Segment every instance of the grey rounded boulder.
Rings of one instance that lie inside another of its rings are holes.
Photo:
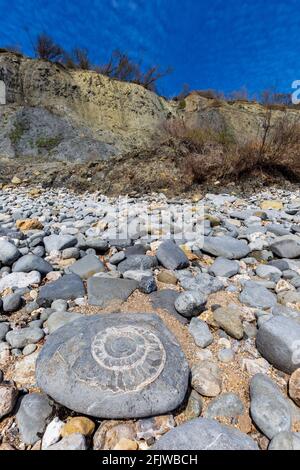
[[[292,319],[279,315],[278,315],[263,323],[259,328],[256,339],[256,346],[261,355],[269,362],[278,369],[289,374],[293,373],[296,369],[300,367],[300,324]]]
[[[54,270],[53,269],[52,267],[47,261],[40,257],[36,255],[30,254],[23,256],[20,258],[18,260],[14,265],[12,271],[15,272],[23,272],[28,273],[32,271],[38,271],[40,274],[45,275]]]
[[[184,400],[188,385],[189,368],[183,353],[175,339],[157,315],[151,314],[110,314],[85,317],[60,328],[51,335],[39,355],[36,366],[36,377],[38,386],[56,401],[75,411],[100,418],[115,419],[147,417],[166,413],[177,408]]]
[[[220,424],[216,421],[204,418],[197,418],[175,428],[167,433],[157,441],[151,449],[154,450],[237,450],[259,450],[257,445],[253,439],[245,434],[234,428]]]
[[[13,244],[5,240],[0,240],[0,262],[5,266],[9,266],[13,264],[20,256],[21,255],[17,247]]]

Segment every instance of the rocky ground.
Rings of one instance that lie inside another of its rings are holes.
[[[300,191],[271,188],[258,191],[252,196],[234,193],[232,186],[230,194],[194,194],[192,198],[172,197],[158,193],[136,198],[109,198],[98,192],[75,194],[69,189],[47,189],[40,186],[23,186],[24,181],[15,177],[14,184],[3,184],[0,198],[0,450],[79,449],[116,450],[174,449],[300,449]]]

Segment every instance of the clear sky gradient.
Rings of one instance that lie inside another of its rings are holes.
[[[300,0],[72,0],[0,0],[0,46],[19,45],[25,54],[32,55],[32,41],[41,30],[50,34],[67,49],[79,46],[88,48],[93,63],[105,62],[113,50],[118,48],[125,51],[136,60],[140,60],[146,67],[155,64],[173,68],[173,73],[161,81],[160,89],[165,95],[172,96],[179,92],[185,82],[193,89],[213,88],[227,93],[245,87],[252,93],[258,93],[264,89],[274,87],[277,91],[290,92],[293,80],[300,80]]]

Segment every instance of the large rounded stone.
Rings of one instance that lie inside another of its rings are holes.
[[[240,259],[245,257],[249,254],[250,250],[247,244],[244,240],[238,240],[232,237],[228,236],[218,237],[204,237],[203,242],[199,243],[199,246],[203,251],[215,256],[222,257],[228,259]]]
[[[290,374],[300,367],[300,324],[283,316],[275,316],[261,325],[256,338],[256,345],[259,352],[264,358],[278,369]]]
[[[15,245],[5,240],[0,240],[0,262],[5,266],[9,266],[13,264],[20,256],[21,255],[19,251]]]
[[[250,386],[250,395],[251,401],[250,405],[251,415],[254,422],[264,435],[271,439],[277,434],[283,431],[290,431],[292,422],[290,408],[287,399],[284,397],[279,388],[269,377],[263,374],[257,374],[251,379]]]
[[[258,450],[258,446],[252,438],[232,427],[222,425],[213,420],[204,418],[197,418],[173,429],[159,439],[152,448],[154,450],[236,450]]]
[[[38,256],[31,254],[27,254],[29,255],[22,256],[14,265],[12,271],[15,272],[20,272],[29,273],[32,271],[38,271],[40,274],[45,275],[53,271],[53,269],[51,265],[45,260],[39,256]]]
[[[134,418],[151,416],[166,413],[178,407],[184,399],[188,385],[189,369],[183,353],[172,335],[157,315],[149,314],[109,314],[82,318],[62,327],[52,334],[43,348],[37,361],[36,374],[38,386],[57,401],[72,410],[89,415],[104,418]]]
[[[179,269],[183,269],[189,266],[189,261],[186,255],[183,250],[179,247],[172,241],[168,240],[161,243],[157,251],[157,259],[161,265],[168,269],[174,270]]]

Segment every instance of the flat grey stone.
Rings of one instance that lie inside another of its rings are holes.
[[[280,304],[276,304],[272,309],[272,313],[275,317],[276,316],[280,315],[298,322],[299,324],[300,322],[300,312],[291,308]]]
[[[250,386],[250,409],[252,418],[256,425],[262,432],[266,436],[271,439],[280,432],[285,431],[290,431],[292,423],[290,408],[287,399],[282,394],[278,386],[267,376],[263,374],[257,374],[251,379]]]
[[[124,273],[127,271],[140,271],[144,270],[145,271],[150,270],[157,265],[157,261],[156,257],[152,256],[142,255],[132,255],[130,256],[129,256],[123,261],[118,264],[117,268],[119,272]]]
[[[275,316],[263,323],[259,328],[256,339],[256,346],[261,355],[270,363],[278,369],[291,375],[296,369],[300,367],[300,324],[288,318],[281,316]]]
[[[250,250],[246,242],[242,240],[238,240],[232,237],[224,236],[218,237],[204,237],[203,243],[199,243],[199,248],[205,252],[215,256],[222,257],[233,260],[240,259],[245,257],[249,254]]]
[[[108,249],[109,245],[108,246],[108,241],[102,239],[98,237],[87,237],[81,247],[82,248],[87,249],[91,248],[95,250],[96,252],[100,254],[104,254]]]
[[[73,272],[73,273],[78,275],[82,279],[87,279],[97,273],[105,271],[105,267],[103,263],[99,259],[96,255],[86,255],[81,259],[77,261],[69,267],[69,271]]]
[[[189,331],[193,338],[195,342],[195,344],[201,348],[205,348],[209,346],[213,341],[213,336],[206,322],[205,322],[200,319],[194,317],[193,319],[192,317],[189,327]]]
[[[51,253],[51,251],[61,251],[67,248],[74,247],[77,243],[77,238],[71,235],[58,235],[54,234],[43,238],[43,240],[45,247],[47,253]]]
[[[207,273],[200,273],[193,277],[186,276],[179,280],[181,285],[185,290],[197,290],[205,295],[209,295],[217,292],[224,289],[224,285],[222,281],[212,276]]]
[[[152,446],[151,450],[239,450],[259,450],[255,441],[250,437],[236,429],[228,426],[221,425],[216,421],[204,418],[197,418],[171,430],[163,436]]]
[[[189,261],[186,255],[180,247],[176,245],[173,241],[168,240],[161,243],[158,248],[157,253],[157,258],[160,264],[167,269],[174,270],[187,268],[189,265]]]
[[[90,305],[94,305],[103,308],[114,302],[120,303],[125,302],[138,286],[137,282],[133,280],[123,279],[103,278],[97,277],[93,277],[88,279],[87,287],[88,295],[88,301]]]
[[[176,311],[185,317],[190,318],[194,316],[197,316],[204,311],[207,300],[207,296],[198,291],[191,290],[179,294],[179,295],[175,301],[175,307]]]
[[[40,257],[32,254],[28,254],[18,259],[18,261],[13,265],[12,272],[23,272],[28,273],[32,271],[38,271],[40,274],[45,275],[54,270],[52,267],[47,261]]]
[[[268,450],[300,450],[300,433],[291,432],[285,431],[286,432],[281,432],[276,435],[272,440],[269,445]]]
[[[273,266],[265,265],[261,265],[256,268],[256,273],[259,277],[273,281],[277,283],[280,279],[282,276],[282,272],[277,268]]]
[[[280,237],[273,242],[270,246],[271,251],[277,256],[281,258],[285,258],[290,259],[298,258],[300,255],[300,237],[293,235],[289,235]]]
[[[73,300],[77,298],[84,297],[85,293],[85,289],[83,283],[81,279],[78,275],[74,274],[68,274],[63,276],[56,281],[47,284],[40,288],[38,300],[39,305],[50,305],[53,301],[58,299],[69,300]]]
[[[65,437],[58,442],[46,448],[48,449],[45,450],[64,451],[86,450],[87,448],[85,437],[81,434],[77,433],[75,433]]]
[[[15,245],[5,240],[0,240],[0,262],[5,266],[10,266],[19,258],[21,254],[18,249]]]
[[[176,310],[174,305],[176,300],[180,294],[180,293],[174,290],[170,289],[163,289],[152,293],[149,295],[150,301],[154,309],[161,309],[167,311],[171,315],[175,317],[178,321],[184,324],[188,323],[188,319],[179,314]]]
[[[244,407],[243,403],[239,397],[239,396],[232,392],[228,392],[220,395],[220,396],[212,400],[209,404],[204,414],[205,418],[228,417],[236,417],[244,413]]]
[[[36,367],[36,377],[38,386],[50,396],[63,405],[75,411],[100,418],[115,419],[127,419],[152,416],[166,413],[177,408],[183,401],[188,387],[189,369],[183,353],[173,336],[165,326],[158,316],[151,314],[123,314],[95,315],[82,318],[60,328],[49,337],[37,360]]]
[[[217,277],[224,277],[229,278],[235,275],[239,272],[240,268],[239,263],[236,261],[220,257],[215,260],[215,261],[210,267],[208,271],[209,273]]]
[[[47,326],[50,334],[66,324],[78,319],[82,317],[82,314],[77,313],[73,312],[62,311],[58,311],[51,314],[47,321]]]
[[[45,431],[47,420],[50,416],[52,412],[52,408],[46,395],[36,393],[32,393],[24,396],[20,401],[20,405],[16,415],[16,419],[22,441],[28,445],[33,445],[41,438],[41,434]]]
[[[244,286],[244,288],[239,296],[240,302],[248,306],[255,308],[271,308],[275,306],[277,302],[276,296],[266,288],[252,281],[247,281]]]
[[[44,337],[44,333],[42,329],[38,328],[34,328],[26,327],[28,328],[17,329],[9,331],[6,336],[6,341],[14,348],[22,349],[29,344],[34,344],[40,341]]]

